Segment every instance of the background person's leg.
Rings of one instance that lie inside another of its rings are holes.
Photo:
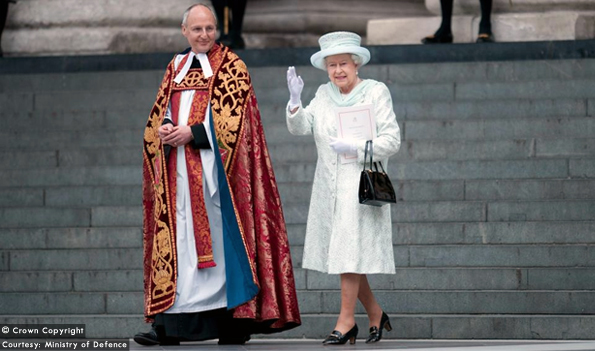
[[[477,42],[493,42],[494,39],[491,28],[491,20],[492,0],[480,0],[481,10],[481,20],[479,26],[479,33],[478,37]]]
[[[453,7],[453,0],[440,0],[441,8],[442,19],[441,24],[439,28],[433,35],[423,38],[422,41],[423,44],[446,43],[451,43],[453,40],[451,26]]]
[[[358,298],[361,274],[345,273],[341,275],[341,309],[334,331],[338,331],[341,335],[340,337],[332,333],[322,342],[325,344],[343,344],[348,341],[355,343],[358,330],[355,321],[355,309]]]
[[[1,46],[2,33],[5,26],[8,12],[9,1],[7,0],[0,0],[0,57],[4,56],[3,55],[3,52]]]
[[[231,28],[231,32],[230,32],[232,44],[232,48],[239,49],[245,48],[245,43],[242,37],[242,32],[243,20],[247,3],[247,0],[231,0],[231,9],[232,15]]]

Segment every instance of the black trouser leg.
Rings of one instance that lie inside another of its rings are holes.
[[[234,35],[238,37],[241,36],[242,30],[243,20],[247,3],[247,0],[231,0],[232,20],[231,29]]]
[[[227,7],[227,1],[225,0],[213,0],[212,3],[213,8],[214,8],[218,23],[218,27],[222,36],[225,34],[224,31],[224,11],[226,5]]]
[[[440,0],[442,17],[442,22],[440,27],[436,33],[438,35],[442,35],[451,34],[452,30],[451,29],[451,24],[453,8],[453,0]]]
[[[480,0],[481,10],[481,19],[479,27],[479,34],[490,34],[492,33],[491,28],[491,20],[492,0]]]
[[[5,26],[8,12],[9,1],[0,0],[0,44],[1,44],[2,33]],[[0,57],[4,56],[0,45],[0,56]]]

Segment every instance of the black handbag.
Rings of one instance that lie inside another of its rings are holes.
[[[366,143],[364,161],[364,168],[361,173],[359,187],[359,203],[362,204],[376,206],[380,206],[391,203],[396,203],[396,195],[392,184],[388,176],[384,170],[381,162],[373,162],[373,143],[369,139]],[[369,169],[366,169],[366,164],[369,149]],[[377,169],[379,164],[381,171]],[[372,165],[374,165],[375,170],[372,169]]]

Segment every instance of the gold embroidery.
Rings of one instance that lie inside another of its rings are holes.
[[[161,143],[158,133],[158,128],[162,123],[169,100],[169,87],[173,76],[168,68],[157,95],[156,101],[150,114],[144,136],[145,144],[145,155],[149,155],[147,168],[153,181],[154,198],[153,217],[155,221],[155,227],[153,239],[153,249],[151,257],[151,299],[154,303],[149,307],[149,311],[154,307],[163,303],[163,301],[154,301],[160,298],[167,297],[175,293],[175,279],[174,275],[175,269],[175,262],[173,257],[175,250],[175,244],[172,240],[172,236],[168,224],[162,221],[162,214],[167,216],[168,210],[167,205],[164,201],[167,196],[166,184],[163,183],[163,179],[166,175],[166,165],[162,156]]]
[[[204,90],[208,89],[208,84],[209,80],[204,77],[202,70],[196,69],[192,69],[188,71],[185,77],[180,84],[174,84],[173,90],[184,90],[191,89]]]
[[[214,113],[214,122],[219,142],[221,146],[228,150],[233,150],[238,136],[244,102],[245,92],[249,90],[249,77],[245,64],[237,58],[233,59],[233,54],[228,52],[228,56],[231,60],[222,67],[218,74],[217,79],[218,85],[213,88],[212,106]]]
[[[169,230],[164,222],[158,220],[158,225],[159,229],[158,233],[154,238],[154,245],[152,261],[153,282],[155,283],[155,287],[152,292],[152,297],[156,299],[164,296],[172,292],[173,288],[172,276],[173,274],[173,269],[170,263],[172,250]]]

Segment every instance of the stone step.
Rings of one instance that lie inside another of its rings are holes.
[[[581,138],[527,138],[523,139],[503,136],[498,140],[433,140],[427,139],[403,140],[400,151],[390,159],[399,162],[411,162],[441,160],[517,160],[543,158],[584,157],[591,157],[595,155],[595,138],[585,138],[581,134]],[[142,152],[136,147],[123,149],[113,154],[105,153],[105,148],[95,147],[77,148],[71,151],[60,146],[59,150],[42,152],[36,151],[0,151],[0,169],[21,169],[88,166],[131,165],[142,164]],[[280,135],[277,134],[268,145],[272,163],[303,162],[315,162],[317,158],[317,150],[311,136],[304,138],[293,136],[280,143]]]
[[[137,248],[82,249],[53,249],[0,251],[5,259],[9,259],[11,262],[5,262],[5,266],[0,268],[1,271],[63,271],[80,270],[84,271],[95,270],[99,271],[108,270],[121,270],[142,269],[143,262],[142,255],[142,248]]]
[[[427,181],[420,180],[404,181],[394,180],[393,184],[399,201],[439,201],[462,200],[484,200],[488,201],[507,200],[518,200],[522,201],[539,200],[556,200],[595,199],[595,180],[587,179],[564,179],[554,180],[548,179],[546,180],[461,180]],[[284,204],[297,203],[310,203],[312,184],[308,182],[302,183],[279,183],[278,187]]]
[[[393,330],[383,334],[383,338],[390,339],[533,339],[537,338],[558,339],[592,339],[592,331],[595,327],[595,315],[569,315],[565,314],[535,315],[500,314],[482,315],[464,314],[419,314],[415,315],[389,313]],[[44,315],[0,315],[0,323],[13,324],[85,324],[86,338],[121,338],[128,339],[139,332],[147,332],[151,326],[145,323],[142,314],[129,314],[109,315],[101,314],[79,315],[74,314]],[[286,332],[268,335],[258,334],[253,335],[253,339],[268,338],[291,338],[295,339],[314,338],[321,340],[327,335],[336,322],[338,312],[334,311],[330,314],[301,314],[302,325]],[[356,314],[356,322],[361,326],[368,326],[367,315]],[[283,343],[282,347],[287,348],[290,344]],[[256,341],[248,344],[258,345]]]
[[[498,82],[443,83],[407,85],[392,83],[387,84],[393,101],[398,103],[405,102],[450,102],[462,100],[481,101],[480,102],[507,99],[512,100],[537,99],[593,99],[593,94],[589,88],[594,84],[592,79],[577,79],[566,81],[558,81]],[[259,104],[279,104],[286,105],[288,98],[286,89],[278,89],[259,96]],[[306,106],[314,95],[316,88],[305,87],[302,97],[302,101]]]
[[[581,200],[521,201],[423,201],[399,202],[391,206],[391,215],[394,221],[399,223],[410,222],[487,222],[544,221],[590,221],[595,220],[595,199]],[[142,206],[119,206],[96,206],[85,208],[52,207],[0,208],[0,228],[37,227],[111,227],[142,226]],[[287,203],[283,207],[286,224],[299,224],[306,223],[309,207],[309,203]]]
[[[398,291],[409,290],[413,291],[436,290],[481,290],[487,294],[501,290],[592,290],[594,286],[595,267],[545,268],[427,268],[408,268],[400,267],[394,275],[368,275],[368,279],[372,289]],[[336,275],[330,275],[315,271],[305,270],[308,290],[340,290],[340,277]]]
[[[595,59],[561,59],[559,60],[535,60],[480,62],[448,62],[405,64],[378,64],[365,66],[360,69],[360,75],[365,78],[409,84],[449,82],[511,82],[541,80],[562,80],[591,78],[595,77]],[[144,70],[140,71],[118,71],[59,73],[9,74],[0,76],[0,92],[25,92],[95,90],[110,90],[146,88],[153,88],[155,95],[163,76],[163,70]],[[280,67],[249,67],[253,85],[258,95],[272,89],[284,89],[286,85],[286,66]],[[295,66],[298,73],[307,85],[315,86],[328,82],[327,75],[309,65]]]
[[[96,155],[94,159],[103,159],[109,156],[116,157],[121,148],[127,148],[136,149],[138,154],[142,153],[144,122],[135,129],[127,129],[111,130],[107,129],[89,130],[78,130],[42,132],[38,133],[23,129],[11,132],[0,132],[0,150],[6,152],[16,149],[33,150],[38,151],[40,138],[44,139],[44,148],[48,150],[67,150],[72,153],[77,151],[73,146],[77,148],[94,148],[103,147],[102,155]],[[268,144],[290,143],[295,144],[311,143],[313,139],[309,136],[294,136],[290,134],[284,122],[280,122],[264,126],[266,140]]]
[[[108,206],[138,206],[142,204],[142,186],[138,185],[129,185],[119,186],[103,185],[101,186],[82,186],[40,187],[18,188],[0,188],[0,207],[18,208],[19,207],[44,207],[48,208]]]
[[[109,105],[109,109],[139,109],[146,108],[147,115],[155,101],[156,93],[156,89],[144,88],[128,89],[98,90],[94,91],[90,90],[55,91],[27,92],[10,92],[0,93],[0,103],[3,107],[5,113],[16,112],[48,111],[52,112],[69,111],[85,112],[94,111],[105,111]],[[57,101],[61,102],[57,105]]]
[[[373,289],[422,291],[427,290],[480,290],[484,291],[507,290],[595,290],[595,267],[569,268],[414,268],[400,267],[394,275],[385,276],[371,275],[368,278]],[[141,268],[136,270],[74,271],[0,271],[0,293],[80,292],[143,292],[143,272]],[[338,275],[331,275],[294,267],[294,277],[297,290],[340,290],[340,280]]]
[[[407,161],[411,162],[435,160],[494,160],[507,159],[512,160],[544,157],[578,157],[595,155],[595,139],[580,138],[576,139],[521,139],[497,141],[437,140],[429,140],[425,139],[404,141],[399,152],[391,158],[396,161]],[[138,147],[130,148],[123,148],[119,151],[106,153],[104,147],[67,148],[62,145],[56,150],[38,151],[28,150],[16,151],[0,150],[0,169],[33,169],[62,167],[136,165],[141,165],[144,157]],[[302,143],[296,143],[288,141],[284,144],[270,143],[268,147],[273,163],[301,162],[315,162],[317,158],[317,149],[314,143],[301,139]]]
[[[595,229],[595,221],[583,221],[561,222],[549,221],[532,222],[433,222],[393,223],[393,243],[398,246],[415,245],[511,245],[546,245],[593,244],[592,234]],[[138,227],[68,228],[0,228],[0,247],[4,250],[61,249],[91,249],[142,248],[142,228]],[[290,245],[303,246],[306,223],[301,224],[288,224],[287,228]],[[4,256],[8,257],[8,251],[4,251]]]
[[[546,315],[490,314],[488,315],[462,314],[401,314],[389,313],[393,330],[383,334],[383,338],[392,339],[530,339],[538,338],[557,339],[592,339],[592,331],[595,327],[595,317],[583,315],[550,314]],[[321,340],[326,337],[336,322],[338,312],[334,311],[330,314],[302,314],[302,326],[283,333],[256,337],[279,338],[315,338]],[[356,314],[356,321],[360,327],[360,334],[362,329],[368,326],[367,316],[363,314]]]
[[[38,133],[30,132],[27,130],[23,130],[16,132],[1,132],[0,149],[7,150],[16,148],[20,149],[39,150],[40,146],[39,141],[41,137],[44,142],[43,149],[52,150],[68,150],[75,151],[76,148],[92,148],[103,147],[102,155],[94,156],[100,159],[106,157],[116,157],[121,148],[125,147],[137,149],[140,154],[142,152],[144,125],[135,129],[122,129],[117,131],[100,129],[94,130],[55,131]]]
[[[142,227],[110,227],[100,228],[92,227],[41,228],[22,228],[0,229],[0,247],[4,250],[35,249],[96,249],[141,248],[143,241]]]
[[[548,98],[522,99],[516,98],[481,100],[472,100],[458,99],[454,101],[435,101],[431,100],[419,101],[394,101],[393,106],[398,121],[417,120],[487,119],[514,119],[560,117],[585,117],[593,115],[595,97],[586,98]],[[265,126],[272,123],[285,123],[285,110],[287,103],[286,99],[266,103],[258,101],[261,114],[261,118]],[[302,103],[304,107],[310,103],[312,96],[302,96]],[[137,113],[137,115],[144,115],[144,113]]]
[[[587,314],[592,313],[595,309],[592,304],[595,297],[595,291],[573,291],[569,292],[553,291],[496,291],[492,292],[478,291],[397,291],[375,290],[374,295],[386,313],[427,314]],[[302,291],[298,296],[301,313],[335,313],[340,310],[340,291]],[[365,313],[362,304],[357,304],[356,313]]]
[[[14,207],[0,208],[0,221],[2,221],[1,228],[24,228],[73,227],[138,226],[142,225],[142,206],[97,206],[88,208],[48,207],[34,207],[20,208]]]
[[[469,121],[465,120],[441,121],[407,121],[403,123],[406,129],[405,133],[405,140],[421,139],[442,140],[503,140],[531,138],[591,138],[595,131],[595,121],[591,118],[579,118],[566,117],[562,118],[532,119],[482,120]]]
[[[392,235],[392,241],[396,246],[418,245],[541,245],[593,244],[594,221],[571,221],[563,222],[557,221],[484,222],[396,222],[393,216]],[[287,225],[290,245],[295,246],[302,246],[304,242],[304,236],[306,232],[306,223],[292,224]]]
[[[579,60],[571,59],[561,60],[533,60],[474,62],[441,62],[406,64],[375,64],[362,67],[359,71],[362,78],[367,79],[373,79],[385,82],[393,82],[405,85],[407,84],[461,82],[513,82],[543,80],[562,80],[595,78],[595,59],[583,59]],[[283,89],[287,86],[286,75],[287,67],[268,67],[264,68],[251,68],[250,70],[254,85],[257,92],[273,89]],[[302,78],[306,86],[324,84],[329,81],[327,75],[312,66],[296,66],[296,71]]]
[[[439,245],[403,246],[397,245],[393,246],[396,269],[403,267],[512,267],[516,268],[527,267],[591,267],[595,265],[593,257],[595,253],[595,247],[589,244],[581,245],[532,245],[482,245]],[[302,268],[303,246],[292,245],[291,249],[293,264]]]
[[[498,180],[558,179],[571,178],[590,178],[595,177],[595,159],[591,158],[579,159],[569,159],[491,160],[451,161],[401,162],[392,162],[384,166],[392,181],[405,180]],[[0,172],[0,184],[7,188],[16,187],[82,186],[129,185],[141,185],[142,179],[142,166],[113,166],[52,168],[38,169],[34,172],[24,169],[11,169]],[[277,181],[281,183],[296,182],[312,182],[315,170],[315,162],[301,163],[277,163],[273,165],[274,170]]]
[[[384,167],[392,180],[458,180],[499,179],[504,180],[582,178],[590,178],[595,176],[595,159],[589,158],[587,159],[542,159],[520,160],[482,160],[460,161],[432,161],[409,163],[390,162]],[[280,163],[273,166],[278,182],[312,182],[316,166],[312,163],[296,163],[290,164]]]
[[[0,307],[0,314],[20,314],[24,315],[31,314],[35,315],[43,311],[44,314],[78,314],[82,315],[89,314],[143,314],[143,296],[142,292],[106,292],[102,293],[92,292],[68,292],[64,293],[60,292],[53,292],[51,293],[3,293],[3,303]]]
[[[75,147],[71,149],[62,146],[60,150],[43,152],[27,151],[18,152],[0,151],[0,157],[2,157],[2,161],[0,161],[0,169],[33,169],[63,167],[76,167],[87,166],[91,167],[104,166],[131,166],[135,165],[141,168],[143,163],[143,156],[141,147],[129,148],[120,148],[120,150],[107,153],[105,147],[83,148]]]
[[[522,99],[486,100],[482,101],[468,100],[446,101],[394,102],[394,108],[398,121],[417,120],[454,120],[463,119],[467,120],[482,119],[490,120],[495,119],[511,119],[567,117],[571,116],[584,117],[593,115],[595,99],[569,99],[555,98],[553,99]]]
[[[489,291],[393,291],[376,289],[374,294],[386,313],[429,314],[592,314],[594,310],[595,291]],[[48,314],[143,314],[143,292],[104,292],[100,293],[54,292],[52,293],[3,293],[4,304],[0,306],[0,314],[38,314],[41,310]],[[298,292],[298,302],[301,313],[335,313],[340,310],[340,291],[311,290]],[[355,313],[365,313],[362,306],[358,305]]]
[[[4,293],[13,292],[23,292],[27,293],[34,292],[90,292],[94,293],[107,291],[116,292],[129,291],[142,292],[143,288],[143,272],[141,268],[137,270],[84,271],[34,271],[12,272],[0,272],[0,280],[2,287],[0,287],[0,292]]]
[[[450,102],[460,100],[471,100],[478,101],[512,99],[516,100],[529,99],[593,99],[593,94],[590,89],[593,85],[595,79],[583,79],[569,80],[550,80],[495,82],[462,82],[428,83],[410,84],[390,83],[386,84],[391,91],[392,100],[396,102],[412,102],[433,101]],[[156,90],[145,87],[135,89],[85,90],[59,91],[22,91],[9,91],[0,93],[0,103],[3,107],[3,113],[23,113],[37,111],[59,112],[63,111],[72,112],[84,112],[114,110],[146,109],[148,113],[155,100]],[[288,92],[284,85],[275,89],[268,90],[257,95],[259,105],[270,105],[285,106],[288,100]],[[310,85],[303,87],[302,100],[306,105],[313,97],[319,85]],[[56,106],[56,101],[60,101],[60,105]]]
[[[595,199],[595,179],[546,179],[542,180],[417,180],[406,181],[392,180],[399,201],[456,201],[471,200],[499,201],[517,200],[521,201]],[[140,205],[142,198],[142,190],[140,185],[125,185],[121,186],[104,185],[100,186],[74,186],[11,188],[0,188],[0,207],[81,207],[104,206],[131,206]],[[311,182],[278,182],[278,188],[283,204],[287,205],[295,203],[306,204],[310,203],[312,186]]]
[[[91,225],[91,219],[92,209],[86,208],[63,208],[31,207],[24,208],[10,207],[0,208],[0,227],[5,228],[34,227],[87,227]]]
[[[595,155],[595,139],[585,137],[586,132],[579,131],[582,126],[589,128],[591,124],[577,123],[572,128],[574,132],[567,131],[566,134],[580,134],[579,138],[532,138],[526,135],[512,136],[490,137],[491,140],[482,140],[480,133],[440,136],[441,130],[448,132],[452,128],[446,128],[438,122],[424,122],[421,126],[414,124],[409,131],[422,139],[403,140],[400,151],[390,159],[399,162],[413,162],[455,160],[469,161],[476,160],[515,160],[549,158],[570,158],[591,157]],[[104,147],[92,146],[69,148],[63,145],[55,145],[56,149],[52,150],[49,145],[46,151],[34,151],[33,148],[16,151],[0,150],[0,169],[12,170],[21,169],[37,169],[63,167],[100,166],[122,166],[142,165],[143,159],[142,152],[138,145],[134,147],[122,148],[116,152],[106,152]],[[268,145],[273,164],[295,162],[317,162],[317,149],[310,135],[304,138],[292,136],[287,132],[285,141],[281,142],[282,135],[277,134]],[[435,134],[435,139],[429,139],[419,131],[426,130]],[[470,140],[453,140],[458,137],[472,139]],[[406,122],[406,128],[414,122]],[[559,129],[560,133],[564,133],[564,129]]]
[[[20,136],[32,133],[36,133],[51,141],[57,140],[48,132],[57,133],[68,141],[73,140],[82,140],[91,135],[98,134],[111,143],[110,136],[115,132],[144,130],[149,114],[151,106],[140,109],[112,109],[108,106],[94,111],[62,111],[54,108],[49,111],[16,112],[12,113],[0,112],[0,116],[6,120],[6,127],[3,131],[13,131],[12,135]],[[137,136],[142,141],[142,131]],[[94,146],[103,145],[99,140]],[[65,145],[57,143],[56,145]]]
[[[0,92],[56,92],[65,91],[69,92],[84,91],[129,90],[153,88],[155,96],[158,88],[161,83],[165,69],[161,70],[124,71],[113,71],[87,72],[83,71],[74,73],[45,73],[23,74],[8,74],[0,76]]]
[[[559,200],[566,199],[584,199],[595,198],[595,184],[592,180],[586,179],[570,179],[566,180],[511,180],[473,180],[465,181],[465,200],[516,200],[555,199]]]
[[[514,268],[533,267],[549,268],[554,267],[595,267],[595,247],[591,244],[539,244],[530,243],[516,245],[512,244],[504,245],[497,244],[461,245],[450,244],[438,245],[394,245],[394,257],[396,267],[468,267],[510,267]],[[0,271],[22,271],[93,270],[126,270],[142,268],[142,248],[85,249],[49,249],[0,251]],[[292,262],[296,268],[302,267],[303,245],[291,244]]]
[[[5,120],[4,135],[25,138],[32,134],[39,139],[38,133],[43,135],[44,140],[49,139],[51,145],[64,146],[70,140],[85,142],[91,146],[103,145],[105,141],[112,145],[123,142],[136,146],[142,138],[142,132],[145,126],[151,106],[135,109],[124,109],[107,106],[95,111],[48,111],[14,112],[0,111],[0,116]],[[456,120],[460,119],[471,120],[481,119],[494,120],[508,119],[521,120],[528,118],[546,118],[585,117],[593,114],[595,99],[586,99],[513,99],[482,101],[468,100],[446,101],[427,101],[417,102],[413,101],[395,102],[393,106],[399,123],[411,120]],[[285,129],[285,113],[286,101],[279,101],[269,104],[259,104],[260,114],[266,133],[274,125],[274,132],[282,125]],[[120,133],[120,130],[132,130],[138,133],[134,138],[123,138],[119,140],[111,136],[115,132]],[[13,140],[23,147],[35,148],[38,140],[25,139],[28,141]],[[305,106],[311,101],[304,98],[303,102]],[[272,137],[267,133],[267,142]],[[92,138],[88,142],[85,138]],[[35,124],[35,129],[30,128]],[[58,136],[52,135],[58,132]]]
[[[568,244],[592,244],[595,227],[595,222],[589,221],[558,222],[554,221],[520,221],[515,222],[496,222],[454,223],[437,222],[417,223],[393,223],[393,243],[399,245],[434,245],[449,244],[472,245],[529,245],[533,244],[540,245],[564,246]],[[305,226],[300,230],[305,233]],[[299,243],[303,244],[303,239]]]
[[[34,172],[27,170],[7,170],[0,173],[1,183],[6,187],[71,186],[110,185],[141,185],[142,179],[142,169],[139,164],[138,166],[116,166],[94,167],[61,168],[47,169],[39,169]]]
[[[595,220],[595,200],[590,200],[532,201],[498,201],[494,202],[486,201],[465,201],[401,202],[391,205],[391,214],[393,221],[398,223],[411,222],[496,222],[535,221],[590,221]],[[284,204],[284,214],[287,223],[297,224],[306,222],[309,208],[308,204],[297,204]]]

